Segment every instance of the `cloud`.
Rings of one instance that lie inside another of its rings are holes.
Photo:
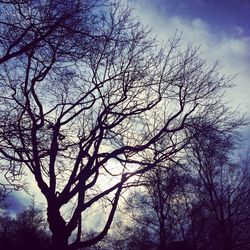
[[[243,35],[245,31],[243,28],[237,25],[233,26],[233,31],[235,36],[239,36],[239,37]]]
[[[242,27],[234,25],[229,33],[219,26],[208,23],[200,18],[189,18],[188,15],[182,16],[171,13],[171,8],[173,8],[173,4],[172,0],[167,1],[158,0],[154,1],[150,0],[133,0],[133,5],[135,9],[135,14],[141,18],[142,23],[152,28],[152,32],[158,36],[162,40],[166,41],[177,31],[182,32],[183,42],[184,46],[190,43],[201,48],[200,49],[201,55],[210,65],[218,61],[221,66],[221,73],[222,73],[228,76],[235,76],[233,80],[234,87],[226,90],[225,95],[225,100],[233,109],[237,108],[242,114],[246,114],[247,119],[250,120],[250,37],[246,36],[246,33]],[[249,142],[250,128],[249,126],[242,128],[242,135],[244,139],[243,144],[245,148],[250,148]],[[203,4],[203,1],[197,0],[196,4]],[[178,4],[175,7],[180,8]]]
[[[18,195],[18,193],[16,192],[12,192],[12,193],[8,195],[4,201],[7,206],[3,209],[7,211],[9,211],[8,212],[10,216],[14,216],[23,209],[25,205]],[[1,212],[1,207],[0,210]]]
[[[152,28],[152,32],[156,34],[162,40],[166,41],[177,31],[182,32],[183,42],[184,45],[191,43],[195,46],[199,46],[202,53],[202,57],[209,63],[212,64],[217,61],[219,61],[222,67],[221,72],[230,76],[237,75],[234,80],[235,86],[234,88],[226,92],[227,99],[234,108],[240,105],[241,112],[246,112],[250,117],[249,105],[250,107],[250,100],[249,96],[250,92],[250,72],[249,68],[250,62],[250,37],[246,37],[242,36],[244,30],[238,26],[232,27],[234,28],[232,34],[228,34],[222,30],[218,32],[218,26],[216,29],[210,24],[199,18],[191,18],[174,15],[169,12],[168,2],[163,5],[164,2],[159,0],[155,2],[148,0],[133,1],[133,5],[135,9],[135,14],[141,18],[142,22]],[[203,2],[197,1],[201,4]]]

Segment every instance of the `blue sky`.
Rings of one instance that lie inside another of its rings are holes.
[[[230,34],[239,35],[250,35],[250,27],[249,23],[250,11],[250,0],[186,0],[152,0],[147,2],[159,9],[160,15],[174,15],[192,19],[198,18],[203,20],[211,25],[215,32],[225,32]],[[145,1],[144,4],[148,4]]]
[[[209,63],[213,63],[218,60],[222,66],[222,72],[228,75],[237,75],[234,80],[236,86],[227,92],[226,98],[231,106],[237,107],[250,118],[250,0],[156,0],[123,0],[128,2],[134,7],[135,15],[139,16],[144,24],[153,28],[152,32],[156,34],[161,40],[166,40],[175,33],[176,29],[183,34],[186,43],[190,42],[197,46],[201,46],[202,55]],[[245,136],[246,146],[250,145],[250,126],[245,128],[243,135]],[[21,205],[19,201],[12,200],[12,207],[16,207],[18,211]],[[23,200],[25,196],[24,194],[19,194],[19,199]],[[39,195],[38,200],[43,199]]]
[[[239,110],[247,115],[250,121],[250,0],[155,0],[127,0],[133,7],[136,15],[141,19],[142,23],[152,28],[152,32],[161,39],[166,41],[176,30],[182,33],[184,44],[191,43],[195,46],[199,46],[203,57],[211,64],[218,60],[222,67],[221,72],[230,76],[236,76],[233,81],[236,86],[226,92],[226,99],[231,107],[235,108],[239,106]],[[250,128],[249,126],[244,129],[244,135],[246,139],[246,144],[250,145]]]

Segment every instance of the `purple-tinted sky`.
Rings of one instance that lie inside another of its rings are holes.
[[[231,33],[235,32],[237,28],[242,31],[241,35],[250,35],[250,0],[159,0],[150,2],[154,2],[160,7],[161,5],[161,14],[168,14],[180,16],[188,18],[199,18],[210,24],[216,31],[221,32]]]
[[[164,40],[166,40],[175,33],[176,29],[183,32],[183,36],[187,42],[191,42],[197,46],[201,45],[201,51],[210,64],[219,59],[223,68],[222,72],[228,75],[233,75],[238,74],[234,81],[237,86],[228,92],[228,99],[233,107],[240,105],[240,109],[247,114],[250,120],[250,0],[119,0],[130,3],[135,9],[135,15],[139,16],[143,23],[154,29],[151,31]],[[243,134],[246,139],[246,144],[250,145],[247,141],[250,141],[250,128],[248,125]],[[18,210],[20,206],[20,201],[14,199],[11,206]]]
[[[136,15],[139,16],[142,22],[152,28],[152,32],[156,34],[161,39],[166,41],[177,31],[182,32],[182,36],[185,42],[183,44],[191,42],[195,46],[199,46],[203,57],[211,64],[218,60],[222,67],[221,72],[227,75],[237,75],[234,80],[236,86],[226,92],[226,98],[230,105],[235,108],[239,106],[239,110],[247,115],[250,121],[250,0],[124,0],[131,4],[134,9]],[[246,138],[246,144],[249,145],[250,137],[250,128],[248,125],[243,133]]]

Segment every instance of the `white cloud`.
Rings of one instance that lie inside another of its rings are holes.
[[[250,46],[250,38],[239,36],[243,34],[243,28],[235,26],[234,32],[230,36],[222,31],[218,34],[218,28],[215,29],[207,23],[201,19],[188,19],[187,17],[173,16],[166,10],[168,10],[166,6],[157,5],[149,0],[138,1],[133,1],[133,5],[135,8],[135,14],[139,16],[143,23],[153,28],[152,32],[156,34],[161,39],[167,41],[176,31],[181,32],[184,40],[183,43],[186,44],[191,42],[194,46],[200,46],[200,51],[203,52],[202,56],[206,59],[208,63],[213,63],[218,60],[223,67],[221,71],[227,75],[237,75],[233,82],[237,85],[232,89],[227,92],[227,97],[233,107],[237,107],[239,104],[242,112],[246,112],[250,116]]]
[[[222,31],[220,34],[216,33],[210,25],[201,19],[197,18],[193,19],[184,18],[179,16],[172,16],[168,11],[167,6],[162,6],[160,0],[131,0],[135,8],[135,14],[140,17],[143,23],[153,28],[152,32],[156,34],[161,39],[166,41],[175,34],[176,30],[182,32],[183,40],[186,44],[191,43],[196,46],[200,46],[204,57],[210,64],[218,60],[223,67],[222,72],[228,75],[233,75],[238,74],[234,81],[237,85],[235,87],[227,92],[227,97],[235,108],[240,105],[242,112],[247,112],[250,117],[250,38],[240,36],[245,33],[241,27],[237,26],[234,27],[234,32],[231,36],[225,35]],[[31,181],[30,186],[31,194],[35,194],[35,201],[38,203],[44,203],[45,202],[44,198],[38,189],[35,181]],[[17,194],[20,200],[25,200],[24,204],[27,203],[27,195],[23,191]],[[203,0],[197,0],[197,3],[202,4]]]
[[[233,31],[235,36],[240,36],[244,34],[245,30],[241,27],[236,25],[236,26],[233,27]]]

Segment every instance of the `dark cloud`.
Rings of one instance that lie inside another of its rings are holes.
[[[216,31],[221,31],[227,33],[234,33],[241,36],[250,36],[250,27],[249,23],[250,13],[250,0],[212,0],[208,1],[202,0],[158,0],[154,1],[152,0],[148,0],[143,2],[144,5],[149,4],[155,5],[161,15],[175,15],[190,18],[192,19],[199,18],[210,24]],[[240,32],[235,32],[235,29],[242,31]]]
[[[8,210],[10,214],[15,214],[19,212],[25,207],[24,202],[21,196],[18,192],[12,192],[10,196],[7,198]]]

